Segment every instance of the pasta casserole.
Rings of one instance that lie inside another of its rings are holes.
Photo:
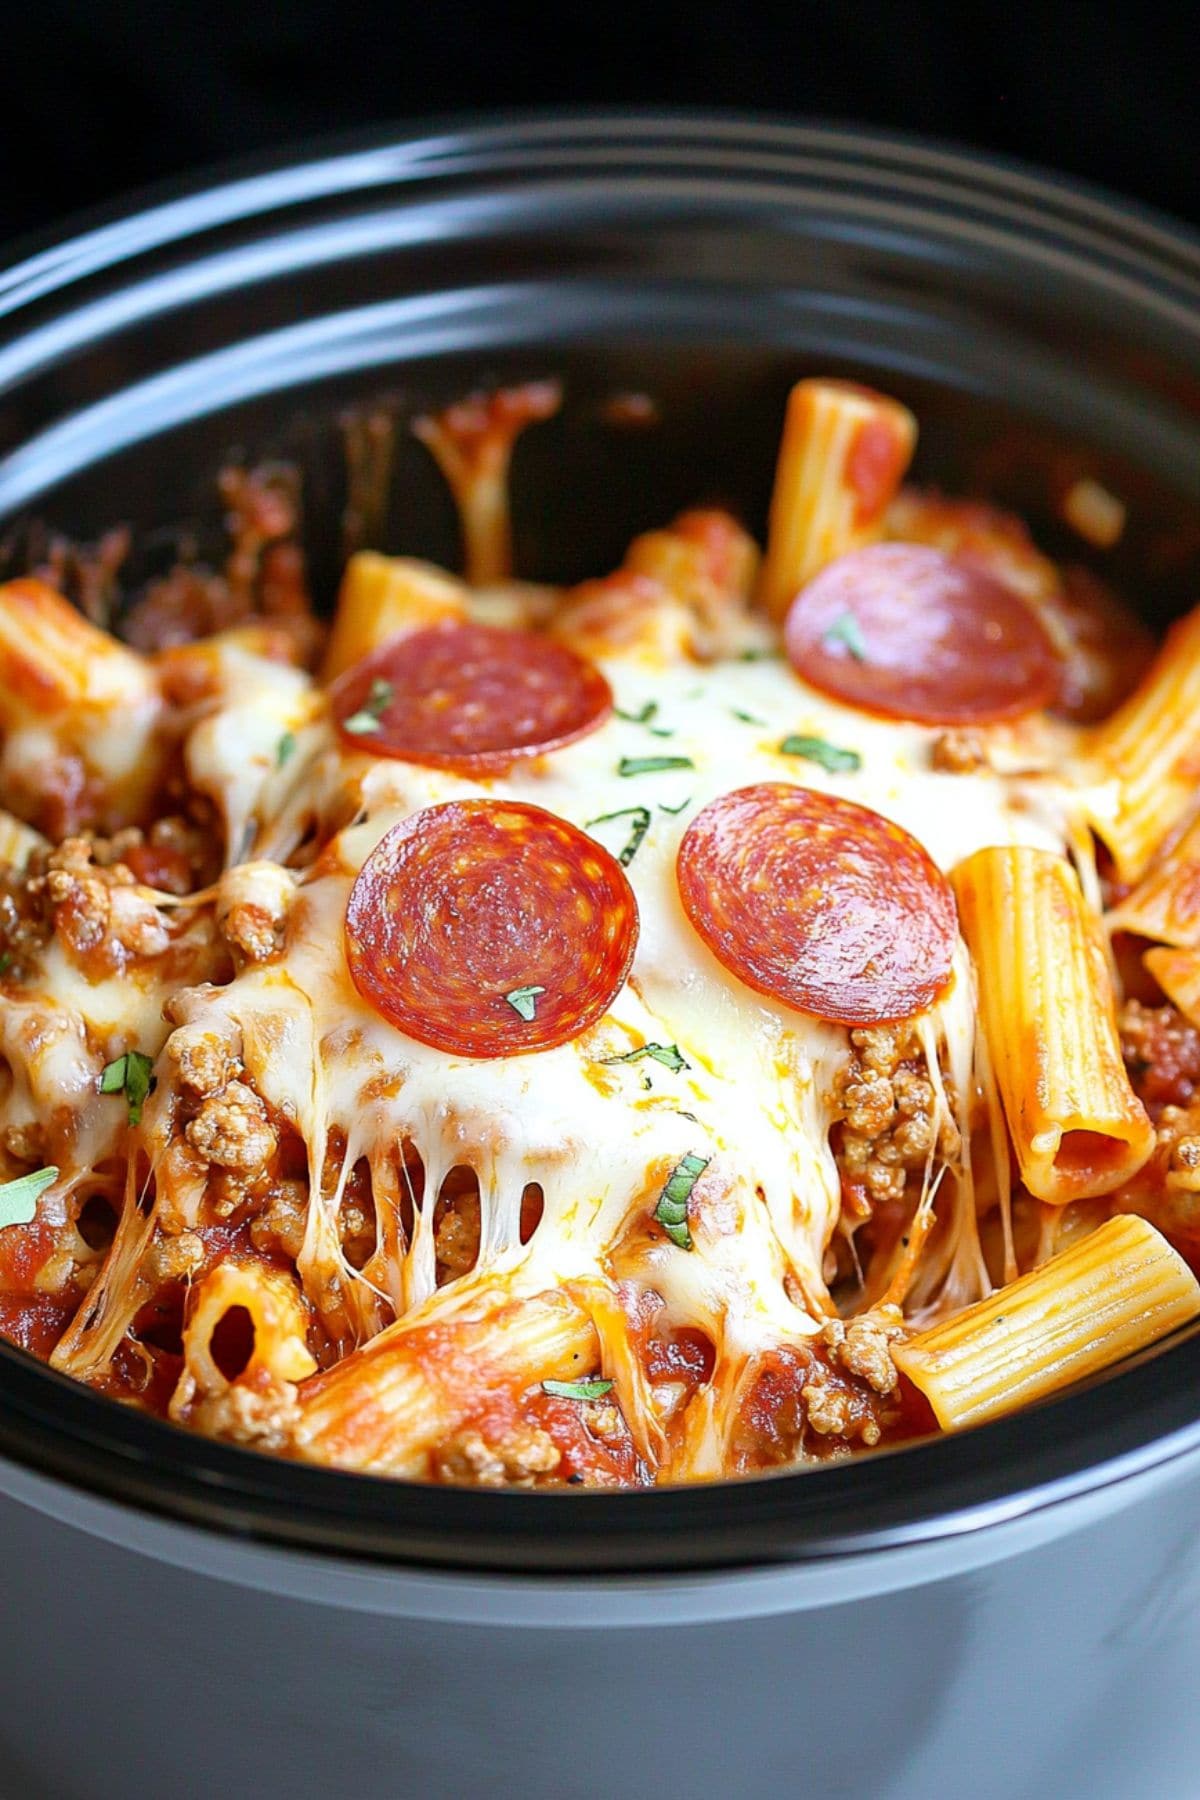
[[[697,509],[635,539],[617,571],[561,590],[512,578],[507,470],[518,435],[559,406],[553,382],[474,396],[414,426],[455,494],[467,577],[368,549],[350,557],[327,633],[309,606],[295,508],[283,471],[226,474],[234,547],[223,573],[181,568],[113,612],[113,572],[60,550],[0,593],[0,1332],[106,1396],[232,1443],[350,1471],[474,1485],[635,1487],[792,1469],[988,1420],[1093,1375],[1194,1320],[1200,1301],[1200,612],[1176,623],[1160,649],[1095,576],[1051,562],[1012,515],[906,484],[917,422],[899,402],[845,381],[809,378],[788,399],[764,554],[727,512]],[[1119,533],[1122,509],[1095,485],[1075,515]]]

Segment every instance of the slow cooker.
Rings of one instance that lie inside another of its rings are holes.
[[[624,1494],[499,1492],[427,1487],[300,1467],[185,1434],[98,1397],[0,1345],[0,1586],[5,1624],[0,1794],[62,1800],[232,1796],[763,1796],[1187,1798],[1200,1792],[1200,1747],[1191,1677],[1200,1649],[1200,1337],[1189,1335],[1050,1405],[941,1441],[755,1482]],[[0,276],[0,520],[11,544],[39,520],[83,538],[124,520],[147,567],[165,541],[216,526],[215,472],[233,447],[299,465],[317,590],[333,594],[346,504],[345,434],[372,407],[399,421],[488,381],[561,376],[564,414],[521,446],[514,493],[520,573],[568,580],[613,564],[627,539],[690,502],[722,500],[761,534],[783,395],[799,373],[845,373],[897,393],[922,420],[919,478],[1023,509],[1052,551],[1062,538],[1050,499],[1064,472],[1084,466],[1128,500],[1131,525],[1108,567],[1158,621],[1200,597],[1200,244],[1169,222],[1015,165],[879,133],[722,117],[623,113],[465,125],[338,148],[155,199],[20,254]],[[423,451],[397,430],[383,549],[454,560],[454,516]],[[637,430],[614,424],[613,396],[647,396]]]

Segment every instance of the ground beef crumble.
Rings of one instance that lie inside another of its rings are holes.
[[[455,1433],[433,1453],[431,1474],[438,1480],[494,1487],[512,1486],[532,1487],[539,1477],[554,1473],[562,1456],[549,1434],[537,1426],[515,1421],[494,1441],[488,1441],[478,1429],[470,1428]]]
[[[978,732],[965,728],[944,730],[934,739],[930,748],[930,762],[933,770],[944,773],[968,773],[985,766],[988,760],[983,740]]]
[[[958,1133],[949,1118],[938,1124],[936,1095],[918,1042],[906,1025],[860,1028],[850,1032],[852,1055],[835,1082],[835,1098],[843,1119],[835,1151],[844,1180],[870,1203],[902,1198],[910,1172],[923,1168],[934,1149],[949,1158],[958,1150]]]
[[[1120,1011],[1120,1032],[1122,1049],[1131,1082],[1153,1119],[1165,1109],[1186,1106],[1200,1088],[1200,1032],[1172,1005],[1148,1006],[1136,999],[1128,999]]]

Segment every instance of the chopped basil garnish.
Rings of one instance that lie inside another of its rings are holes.
[[[688,1202],[697,1180],[708,1166],[710,1160],[690,1153],[682,1158],[673,1171],[663,1189],[653,1214],[654,1220],[662,1225],[667,1235],[676,1246],[685,1250],[693,1248],[688,1222]]]
[[[11,951],[7,950],[0,954],[0,974],[6,972],[11,965],[13,959]]]
[[[105,1094],[124,1093],[127,1103],[129,1124],[137,1126],[141,1122],[143,1106],[153,1085],[152,1058],[134,1049],[107,1064],[101,1074],[100,1091]]]
[[[279,739],[276,751],[276,766],[281,769],[288,762],[295,751],[297,744],[295,732],[287,731]]]
[[[599,1059],[604,1064],[633,1063],[645,1057],[650,1057],[673,1072],[679,1072],[690,1067],[676,1045],[663,1045],[656,1043],[649,1043],[630,1051],[615,1056]]]
[[[610,1392],[614,1384],[611,1379],[594,1378],[573,1382],[568,1382],[549,1379],[541,1383],[543,1391],[549,1395],[570,1400],[589,1401],[600,1399]]]
[[[36,1203],[41,1194],[58,1178],[59,1170],[54,1166],[47,1166],[0,1185],[0,1229],[31,1222],[36,1215]]]
[[[673,816],[677,816],[691,804],[694,796],[690,796],[674,807],[666,805],[665,803],[659,803],[659,810],[664,812]]]
[[[853,659],[860,662],[866,661],[868,654],[867,645],[857,618],[851,612],[847,611],[842,613],[822,635],[824,644],[842,643]]]
[[[830,773],[848,772],[860,769],[862,765],[862,756],[856,751],[836,746],[818,737],[794,734],[785,738],[779,746],[779,753],[783,755],[801,757],[819,765]]]
[[[650,826],[651,816],[649,809],[643,806],[637,806],[598,816],[587,822],[584,829],[590,830],[596,825],[628,817],[634,820],[628,841],[618,854],[618,861],[624,868],[630,864],[637,852]]]
[[[653,725],[651,722],[658,712],[658,701],[646,701],[636,714],[615,706],[613,710],[615,716],[625,721],[646,726],[652,735],[661,738],[668,738],[674,735],[673,730]]]
[[[738,660],[745,662],[754,662],[768,660],[778,660],[781,656],[781,651],[774,647],[752,647],[744,648],[739,654]]]
[[[694,762],[690,758],[681,756],[648,756],[646,757],[621,757],[618,767],[618,774],[623,777],[695,768]]]
[[[380,676],[373,680],[367,699],[361,708],[342,722],[342,729],[353,735],[366,735],[376,731],[383,713],[389,705],[393,696],[393,684]]]
[[[547,990],[541,985],[531,985],[512,990],[504,996],[505,1000],[524,1021],[532,1021],[536,1013],[536,998]]]

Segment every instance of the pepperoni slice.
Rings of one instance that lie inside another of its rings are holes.
[[[684,836],[677,857],[677,878],[683,906],[695,930],[724,966],[748,986],[809,1014],[848,1025],[865,1025],[908,1018],[930,1006],[948,981],[957,930],[956,908],[949,882],[913,837],[877,813],[826,793],[775,782],[728,792],[701,810]]]
[[[793,667],[808,683],[840,700],[872,713],[941,725],[984,723],[1016,717],[1047,705],[1057,696],[1061,671],[1053,642],[1036,615],[1021,597],[978,564],[923,545],[884,542],[847,554],[823,568],[793,601],[785,623],[786,650]]]
[[[551,1048],[575,1038],[603,1015],[626,979],[638,937],[638,911],[631,887],[615,859],[576,826],[533,805],[473,799],[429,807],[390,829],[366,860],[351,890],[345,921],[346,956],[357,991],[385,1018],[419,1042],[467,1058],[500,1058]]]
[[[543,754],[568,744],[601,725],[612,710],[612,692],[598,668],[565,646],[532,633],[452,620],[393,638],[345,673],[331,690],[331,703],[344,743],[362,752],[478,775],[501,772],[516,759]]]

